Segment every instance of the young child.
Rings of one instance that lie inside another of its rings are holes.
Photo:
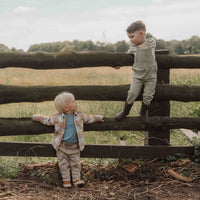
[[[145,39],[146,28],[144,23],[141,21],[136,21],[128,26],[127,30],[127,34],[130,40],[131,46],[127,53],[133,53],[135,57],[134,59],[134,63],[132,68],[134,72],[132,82],[129,89],[128,94],[123,110],[115,116],[115,120],[119,121],[123,119],[128,115],[135,100],[138,96],[143,86],[144,86],[143,98],[142,103],[140,114],[142,122],[147,124],[149,123],[148,112],[149,107],[154,95],[157,79],[157,64],[155,60],[155,51],[156,43],[153,38]]]
[[[84,185],[84,181],[81,180],[81,176],[80,171],[81,173],[80,153],[84,148],[85,144],[84,143],[83,130],[84,124],[87,124],[100,121],[103,122],[103,116],[97,115],[87,115],[80,111],[77,111],[77,102],[76,102],[73,94],[66,92],[62,92],[55,97],[54,101],[56,109],[59,113],[56,114],[51,117],[40,115],[33,115],[32,118],[33,121],[37,121],[45,125],[50,126],[55,126],[55,131],[54,136],[52,144],[55,149],[57,153],[58,162],[63,181],[63,186],[67,188],[72,187],[71,182],[71,176],[72,174],[72,179],[73,185],[79,187]],[[70,176],[70,171],[72,172]]]

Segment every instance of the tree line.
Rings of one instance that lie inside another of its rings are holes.
[[[73,40],[74,41],[52,42],[47,43],[35,44],[31,45],[27,51],[28,52],[34,52],[41,51],[55,53],[59,52],[76,51],[98,51],[115,52],[119,52],[126,53],[129,47],[129,43],[123,40],[115,43],[107,43],[98,41],[94,43],[90,40],[85,41]],[[192,37],[186,40],[179,41],[177,40],[166,41],[161,39],[157,39],[154,37],[155,38],[156,42],[156,48],[157,50],[162,49],[168,49],[172,55],[193,54],[200,54],[200,37],[198,36],[192,36]],[[14,48],[10,49],[6,46],[4,44],[0,44],[0,52],[25,52],[21,49],[18,50]],[[147,33],[147,38],[152,37],[153,37],[150,33]]]

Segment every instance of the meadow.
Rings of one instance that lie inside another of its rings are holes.
[[[0,69],[0,84],[24,86],[49,85],[55,86],[64,85],[109,85],[130,84],[133,73],[130,66],[128,67],[121,67],[121,69],[117,70],[110,67],[102,67],[61,70],[39,70],[15,68],[10,68]],[[144,145],[144,132],[134,131],[105,131],[103,132],[85,132],[85,140],[86,144],[119,144],[119,139],[122,138],[127,145]],[[56,112],[53,101],[45,101],[47,102],[35,103],[13,103],[0,105],[0,117],[14,117],[18,118],[23,117],[30,117],[31,119],[32,114],[37,114],[52,115]],[[112,117],[122,109],[124,102],[98,101],[78,101],[78,109],[89,114],[99,114],[108,117]],[[178,70],[171,70],[170,75],[170,84],[179,85],[185,84],[190,85],[200,85],[200,70],[190,70],[180,69]],[[170,115],[174,117],[195,116],[195,111],[200,108],[200,104],[197,102],[183,103],[170,101],[171,111]],[[51,142],[52,138],[52,134],[43,134],[45,135],[23,136],[18,136],[0,137],[0,141],[40,142]],[[5,166],[16,166],[16,163],[21,162],[30,162],[36,158],[8,158],[0,157],[0,178],[1,176],[1,171],[10,174],[15,173],[15,167],[12,169]],[[189,145],[190,143],[180,130],[171,130],[171,145]],[[141,102],[135,102],[133,107],[129,116],[135,116],[139,113]],[[43,158],[39,158],[39,161],[53,160],[55,159]],[[90,160],[91,162],[96,161],[96,159]],[[9,172],[3,171],[9,169]]]

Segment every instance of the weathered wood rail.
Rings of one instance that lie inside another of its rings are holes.
[[[27,68],[40,69],[61,69],[78,68],[85,67],[108,66],[113,66],[111,67],[120,66],[129,66],[133,64],[134,60],[134,56],[129,54],[119,53],[95,52],[79,52],[51,53],[38,52],[34,53],[0,53],[0,68],[13,67]],[[166,55],[169,52],[165,50],[166,51],[156,51],[156,59],[160,69],[181,68],[199,68],[200,57],[196,56],[172,56]]]
[[[132,158],[136,159],[143,158],[150,159],[159,158],[164,159],[169,155],[173,155],[174,153],[179,154],[184,154],[190,156],[194,155],[194,147],[190,146],[177,146],[173,147],[165,146],[131,146],[125,145],[127,146],[117,145],[86,145],[84,150],[85,151],[81,152],[81,157],[90,158]],[[2,156],[21,156],[44,157],[55,157],[56,153],[51,144],[43,143],[39,143],[7,142],[0,142],[0,151]]]
[[[189,128],[200,129],[200,118],[193,118],[189,117],[179,118],[175,117],[171,117],[151,116],[150,119],[150,126],[148,127],[141,122],[140,117],[128,117],[122,121],[116,123],[116,121],[112,118],[104,118],[105,122],[101,123],[86,124],[83,129],[86,131],[124,131],[122,130],[129,131],[138,131],[153,130],[157,130],[161,132],[167,129],[172,129]],[[46,126],[39,123],[33,122],[28,118],[0,118],[0,136],[23,135],[34,135],[52,133],[54,132],[54,127]]]
[[[169,84],[170,68],[200,68],[200,56],[169,56],[167,50],[162,51],[156,51],[156,58],[158,65],[158,78],[155,96],[150,108],[150,124],[148,127],[142,124],[139,117],[129,117],[120,122],[116,122],[113,118],[105,118],[105,123],[97,123],[84,126],[86,131],[120,131],[124,130],[129,131],[146,131],[145,146],[101,145],[87,145],[81,155],[83,157],[120,158],[162,158],[177,153],[181,153],[190,156],[194,154],[194,146],[180,146],[176,147],[170,146],[170,129],[189,128],[200,129],[200,118],[194,118],[184,117],[180,118],[174,117],[170,117],[170,106],[169,101],[180,101],[184,102],[195,101],[200,101],[200,86],[189,86],[185,85],[179,86]],[[91,52],[72,52],[55,54],[51,53],[38,52],[36,53],[0,53],[0,68],[13,67],[40,69],[65,69],[86,67],[109,66],[128,66],[133,64],[135,56],[121,53]],[[75,94],[76,99],[81,100],[118,101],[125,101],[129,85],[103,86],[24,86],[0,85],[0,104],[22,102],[37,102],[53,100],[56,95],[62,91],[69,91]],[[27,118],[0,118],[0,136],[23,135],[32,135],[53,133],[55,128],[46,126],[33,122]],[[0,142],[0,156],[46,156],[50,157],[55,156],[55,152],[50,144],[38,143]],[[141,94],[140,94],[137,100],[141,100]]]
[[[109,101],[123,101],[126,99],[128,88],[129,90],[130,85],[120,85],[98,86],[55,86],[23,86],[1,85],[0,83],[0,104],[6,103],[27,102],[34,102],[49,101],[54,99],[56,95],[62,91],[71,91],[75,95],[78,100],[88,100]],[[168,100],[185,102],[194,101],[200,101],[200,86],[194,86],[180,85],[180,86],[165,84],[157,84],[156,91],[154,98],[157,101],[164,101]],[[142,99],[142,95],[140,94],[136,101],[140,101]]]

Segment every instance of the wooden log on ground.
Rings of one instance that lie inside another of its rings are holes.
[[[63,91],[67,91],[72,92],[75,96],[77,100],[84,100],[117,101],[125,101],[130,85],[122,85],[100,86],[20,86],[0,85],[0,104],[8,103],[23,102],[34,102],[49,101],[54,99],[56,95]],[[167,101],[169,100],[186,102],[193,101],[200,101],[200,86],[189,86],[183,85],[179,86],[166,84],[158,84],[156,88],[156,92],[154,96],[154,101]],[[140,93],[139,97],[136,99],[137,101],[142,99],[142,94]]]
[[[141,158],[148,159],[152,159],[156,158],[163,159],[170,155],[183,154],[189,156],[194,156],[194,146],[132,146],[124,145],[126,146],[120,145],[86,145],[84,150],[81,154],[81,157],[90,158],[128,158],[137,159]],[[55,157],[56,153],[51,144],[45,143],[32,143],[4,142],[0,142],[0,156],[15,156],[48,157]]]
[[[184,177],[181,175],[177,173],[172,169],[168,169],[167,172],[173,177],[184,182],[192,182],[192,179],[188,177]]]
[[[179,118],[162,117],[158,116],[150,117],[150,126],[145,126],[141,121],[140,117],[126,117],[123,121],[117,122],[112,118],[104,118],[104,123],[101,122],[90,124],[85,125],[84,128],[85,131],[123,131],[121,130],[128,131],[139,131],[152,130],[156,130],[158,137],[161,132],[169,129],[192,128],[200,129],[200,118],[191,118],[187,117]],[[43,125],[38,122],[34,122],[27,118],[0,118],[0,136],[23,135],[34,135],[52,133],[54,132],[54,126],[51,127]]]
[[[43,52],[29,53],[20,53],[14,52],[16,53],[0,53],[0,68],[13,67],[29,68],[38,69],[64,69],[85,67],[108,66],[131,66],[134,61],[134,56],[130,54],[122,53],[95,52],[81,52],[47,53]],[[200,56],[167,56],[165,50],[163,55],[161,50],[160,52],[156,53],[156,58],[159,68],[165,69],[174,68],[200,68]]]

